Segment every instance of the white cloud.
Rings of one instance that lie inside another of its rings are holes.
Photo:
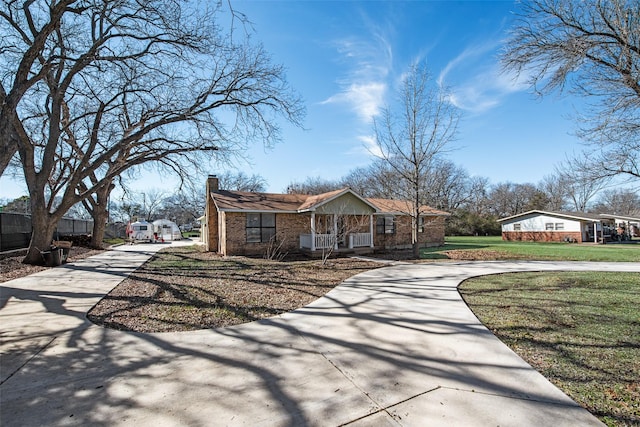
[[[367,155],[378,158],[382,158],[382,153],[379,146],[377,145],[376,140],[374,135],[363,135],[358,137],[362,144]]]
[[[322,104],[343,104],[352,110],[362,122],[369,124],[379,112],[384,103],[384,99],[388,86],[386,80],[390,72],[392,59],[392,49],[386,38],[374,32],[369,39],[352,37],[337,41],[337,50],[340,55],[339,60],[347,65],[347,70],[344,76],[338,82],[341,91],[326,99]]]
[[[341,92],[332,96],[323,102],[323,104],[340,103],[349,105],[355,112],[363,122],[370,122],[378,113],[383,101],[386,88],[386,83],[370,81],[360,83],[352,82],[349,86],[344,88]]]
[[[439,86],[448,87],[450,91],[449,101],[458,108],[474,113],[482,113],[499,105],[506,96],[512,93],[527,90],[526,76],[516,76],[502,71],[496,55],[490,54],[496,51],[498,43],[490,42],[482,45],[470,46],[448,63],[440,73],[437,80]],[[488,62],[487,57],[491,58]]]

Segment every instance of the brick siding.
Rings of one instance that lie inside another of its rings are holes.
[[[441,216],[435,217],[424,217],[423,228],[423,232],[418,234],[418,240],[422,246],[428,247],[429,246],[440,246],[445,244],[445,217]]]
[[[265,242],[261,243],[246,242],[246,214],[227,212],[226,215],[225,243],[224,245],[226,250],[222,254],[245,255],[264,255],[270,250],[270,246],[279,246],[280,253],[295,252],[299,250],[299,234],[310,233],[310,216],[306,215],[280,213],[276,215],[276,237],[274,242],[270,243]]]
[[[274,243],[252,243],[246,242],[246,214],[239,212],[218,212],[210,198],[208,204],[207,225],[208,241],[207,250],[218,252],[223,255],[240,255],[263,256],[276,245],[280,253],[294,253],[299,251],[299,235],[304,234],[310,234],[311,215],[280,213],[276,214],[276,238]],[[378,248],[392,249],[407,248],[411,247],[411,218],[406,216],[396,216],[396,233],[385,235],[376,233],[376,228],[374,222],[374,245]],[[434,246],[444,244],[445,217],[426,217],[424,223],[423,232],[418,235],[420,246]],[[354,224],[347,225],[348,232],[369,232],[369,220],[367,216],[356,219]]]
[[[410,216],[395,216],[395,233],[391,234],[378,234],[374,226],[374,244],[376,248],[391,249],[400,249],[412,247],[412,221]],[[423,231],[418,234],[418,242],[421,247],[444,245],[445,229],[445,217],[424,217]]]
[[[502,239],[506,241],[531,241],[554,242],[561,242],[569,240],[569,241],[582,242],[582,236],[580,232],[550,231],[538,231],[540,232],[529,231],[525,232],[521,231],[502,232]]]

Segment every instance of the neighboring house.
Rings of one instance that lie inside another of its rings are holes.
[[[411,248],[412,244],[412,219],[408,214],[410,206],[409,202],[383,199],[366,199],[347,188],[318,195],[280,194],[218,190],[218,179],[214,176],[209,176],[206,189],[207,199],[202,237],[207,249],[225,255],[262,255],[277,248],[281,253],[302,252],[313,254],[346,251],[371,252],[377,249]],[[444,245],[445,219],[448,213],[423,206],[420,211],[420,227],[417,238],[422,247]]]
[[[524,213],[500,219],[503,240],[542,241],[592,242],[599,243],[615,240],[627,240],[639,235],[638,228],[640,224],[640,219],[636,218],[605,214],[596,214],[576,212],[549,212],[538,210],[533,210]]]

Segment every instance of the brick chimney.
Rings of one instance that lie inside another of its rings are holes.
[[[206,193],[209,194],[212,192],[216,192],[219,190],[219,186],[218,179],[216,175],[208,175],[206,186]]]
[[[214,202],[211,193],[219,191],[219,182],[216,175],[209,175],[206,182],[205,225],[206,229],[204,234],[201,238],[205,244],[206,250],[209,251],[218,251],[218,213]]]

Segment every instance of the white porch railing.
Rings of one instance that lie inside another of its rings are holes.
[[[367,247],[372,247],[372,235],[369,233],[353,233],[348,235],[348,248]],[[315,234],[315,249],[317,250],[334,248],[336,242],[334,234]],[[302,234],[299,236],[300,242],[300,248],[312,249],[312,234]]]
[[[335,244],[336,240],[334,234],[315,234],[315,249],[326,249],[333,248]],[[312,249],[312,234],[300,234],[300,248],[305,248]]]
[[[349,248],[364,247],[370,247],[372,242],[370,233],[354,233],[349,235]]]

